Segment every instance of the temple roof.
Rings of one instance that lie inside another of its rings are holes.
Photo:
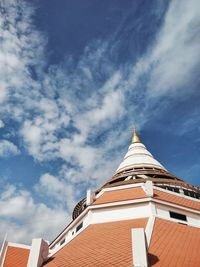
[[[137,199],[146,198],[147,196],[145,192],[140,185],[137,187],[128,188],[116,190],[106,192],[102,192],[104,193],[94,201],[93,205],[102,204],[121,201]]]
[[[27,267],[28,259],[30,251],[31,250],[23,248],[12,246],[8,246],[6,253],[6,256],[4,262],[3,267],[15,267],[13,266]]]
[[[82,199],[76,206],[73,213],[73,220],[49,245],[49,252],[48,256],[43,258],[43,252],[38,254],[41,256],[44,267],[60,267],[69,266],[74,267],[83,266],[87,267],[100,266],[158,266],[196,267],[200,266],[200,258],[198,254],[198,249],[200,242],[200,229],[199,225],[200,205],[200,190],[169,173],[151,154],[141,142],[135,130],[134,131],[132,142],[124,159],[117,170],[116,174],[104,185],[99,189],[94,192],[88,189],[86,198]],[[35,248],[32,241],[31,249],[23,249],[23,246],[14,247],[8,244],[5,251],[2,245],[5,257],[3,267],[14,267],[19,265],[21,267],[37,267],[29,260],[30,256],[35,256]],[[38,250],[41,252],[41,246]]]
[[[69,243],[65,246],[52,257],[44,266],[47,267],[62,267],[69,266],[74,267],[83,266],[87,267],[88,266],[94,267],[95,266],[103,266],[107,267],[114,266],[132,266],[132,254],[131,231],[132,228],[145,228],[147,222],[147,218],[140,218],[142,219],[125,220],[121,221],[104,223],[96,224],[88,226],[85,230]]]
[[[116,190],[108,191],[103,192],[94,202],[93,205],[103,204],[124,201],[140,199],[144,199],[148,197],[147,193],[145,191],[142,186],[138,186],[136,187],[124,188]],[[195,210],[200,211],[200,201],[194,198],[188,198],[184,197],[184,195],[170,191],[164,190],[158,187],[157,187],[153,189],[153,194],[152,198],[156,200],[159,200],[177,205]]]
[[[154,184],[164,188],[170,187],[168,189],[173,191],[177,191],[176,187],[180,187],[184,190],[190,190],[187,195],[194,195],[195,198],[199,198],[200,192],[199,188],[189,184],[178,178],[169,172],[160,162],[156,160],[141,141],[137,133],[135,128],[132,139],[132,142],[128,149],[127,153],[111,179],[107,181],[104,185],[95,192],[96,194],[101,191],[102,188],[108,188],[112,187],[146,182],[147,180],[152,181]],[[86,205],[86,200],[84,197],[75,207],[73,213],[73,220],[85,209]],[[102,196],[103,201],[107,201],[107,199],[112,198],[114,202],[122,195],[119,190],[117,198],[115,193],[108,193]],[[99,200],[95,203],[97,204]]]
[[[190,267],[196,267],[200,266],[199,248],[200,242],[200,229],[198,228],[176,223],[162,219],[156,218],[152,235],[152,237],[149,249],[149,266],[158,267],[172,266],[181,267],[185,266]]]

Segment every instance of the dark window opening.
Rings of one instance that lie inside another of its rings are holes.
[[[123,178],[125,177],[114,180],[108,183],[111,184],[116,183],[122,181],[124,181],[125,178]]]
[[[169,210],[170,217],[176,219],[184,221],[187,221],[187,219],[186,215],[174,212],[170,211]]]
[[[78,232],[83,226],[83,222],[79,224],[76,228],[76,232]]]
[[[173,187],[168,187],[167,189],[173,192],[180,193],[179,188]]]
[[[159,186],[158,184],[158,187],[168,190],[173,192],[180,193],[180,192],[179,188],[175,187],[163,186]]]
[[[60,245],[64,244],[65,242],[65,237],[62,241],[61,239]]]
[[[200,194],[196,192],[191,191],[183,189],[185,195],[188,196],[195,198],[200,199]]]

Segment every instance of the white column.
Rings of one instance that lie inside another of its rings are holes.
[[[144,188],[146,193],[149,197],[153,197],[153,185],[152,181],[146,181],[145,185],[144,183]]]
[[[87,191],[86,205],[88,206],[92,204],[94,200],[94,192],[90,189],[88,190]]]
[[[155,220],[155,216],[150,216],[147,223],[145,231],[147,243],[147,247],[149,247],[153,231]]]
[[[134,228],[136,229],[132,229],[132,249],[133,263],[133,267],[148,267],[147,256],[146,242],[145,237],[145,233],[143,228]]]
[[[29,256],[28,263],[27,267],[41,267],[45,259],[47,258],[48,254],[48,246],[47,242],[40,238],[36,239],[34,239],[33,238],[32,243]]]

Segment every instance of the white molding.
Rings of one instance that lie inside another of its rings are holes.
[[[200,228],[200,224],[198,224],[190,223],[186,221],[182,221],[177,219],[173,219],[173,218],[160,215],[157,214],[155,217],[159,219],[161,219],[176,223],[184,224],[192,227],[199,228]]]
[[[133,265],[135,267],[148,267],[147,254],[147,253],[144,228],[135,228],[131,230],[132,243],[132,247]]]
[[[92,206],[89,207],[92,209],[100,208],[109,207],[113,207],[117,206],[128,205],[138,203],[142,203],[150,201],[151,199],[150,197],[146,197],[144,198],[140,198],[132,200],[117,201],[115,202],[100,204],[96,204]]]
[[[8,245],[8,241],[6,240],[7,234],[6,234],[3,241],[0,252],[0,267],[3,267],[4,262],[7,251]]]
[[[192,198],[194,197],[187,196],[184,194],[175,192],[162,188],[158,187],[155,185],[153,185],[153,188],[160,191],[170,194],[177,196],[181,198],[183,198],[197,202],[200,202],[200,199]],[[180,186],[176,186],[176,187],[181,189],[181,188]]]
[[[147,247],[151,246],[150,245],[150,243],[153,231],[155,220],[155,216],[150,216],[152,217],[149,217],[145,230],[146,237],[147,243]]]
[[[161,204],[167,206],[176,208],[180,210],[188,211],[192,213],[200,215],[200,211],[193,209],[185,207],[181,205],[176,204],[169,202],[153,198],[152,201],[152,202]]]
[[[30,249],[31,247],[32,246],[17,243],[12,242],[8,242],[8,246],[20,248],[26,249]]]

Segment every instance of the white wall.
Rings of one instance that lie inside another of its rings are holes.
[[[187,217],[187,223],[191,225],[199,226],[200,228],[200,215],[197,215],[191,212],[176,208],[168,206],[165,206],[160,204],[156,204],[156,212],[158,216],[168,219],[171,219],[169,213],[169,211],[171,211],[186,215]],[[183,223],[185,222],[183,221],[182,221]],[[181,223],[181,220],[180,221]]]
[[[136,218],[140,218],[149,217],[151,213],[151,211],[148,203],[135,204],[130,205],[104,208],[96,210],[92,210],[91,223],[94,224],[99,223],[116,221],[132,219]]]

